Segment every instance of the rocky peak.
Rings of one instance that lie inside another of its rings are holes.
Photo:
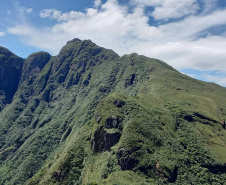
[[[67,42],[67,44],[79,42],[81,42],[81,40],[77,38],[75,38]]]
[[[43,68],[49,60],[50,60],[51,56],[49,53],[45,52],[36,52],[38,53],[34,53],[29,56],[26,61],[26,62],[30,69],[37,67],[41,69],[42,70]]]
[[[26,60],[23,69],[23,75],[21,81],[23,82],[31,76],[32,76],[37,73],[40,73],[41,71],[48,62],[50,60],[51,56],[49,53],[45,52],[39,52],[31,54]]]

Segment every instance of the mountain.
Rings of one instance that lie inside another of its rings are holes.
[[[100,47],[88,40],[75,39],[68,42],[56,57],[44,52],[33,53],[26,59],[22,59],[5,48],[0,47],[0,184],[4,185],[35,184],[84,184],[88,185],[103,184],[121,185],[132,184],[178,184],[224,184],[226,180],[226,131],[225,127],[226,111],[226,88],[212,83],[203,82],[184,75],[162,61],[135,54],[125,55],[121,57],[113,51]]]

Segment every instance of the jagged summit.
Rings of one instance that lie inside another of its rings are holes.
[[[74,42],[81,42],[81,40],[77,38],[75,38],[67,42],[67,44]]]
[[[0,183],[5,185],[22,184],[87,184],[147,184],[223,184],[226,180],[226,160],[225,156],[226,148],[226,132],[225,128],[226,112],[225,106],[226,98],[226,89],[217,85],[200,81],[182,74],[164,62],[136,54],[125,55],[121,57],[113,51],[98,46],[90,40],[73,39],[65,45],[57,56],[52,56],[44,51],[31,54],[26,60],[12,54],[8,55],[0,54]],[[5,49],[0,48],[3,53],[12,53]]]
[[[26,60],[26,64],[25,64],[27,68],[31,68],[29,69],[31,70],[36,67],[39,67],[41,71],[43,69],[46,64],[47,64],[51,57],[51,55],[47,52],[37,52],[35,53],[34,53],[28,56],[28,58]]]
[[[90,40],[83,40],[83,41],[77,38],[76,38],[72,40],[67,42],[67,43],[61,50],[59,55],[61,55],[61,52],[65,53],[66,52],[70,54],[72,54],[69,52],[73,52],[73,54],[79,54],[80,52],[84,52],[88,55],[93,54],[91,55],[96,55],[100,53],[101,51],[106,52],[109,56],[112,55],[114,57],[119,56],[112,50],[103,48],[103,47],[98,46]]]

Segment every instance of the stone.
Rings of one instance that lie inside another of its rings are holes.
[[[103,128],[104,127],[101,127],[94,132],[94,137],[92,141],[91,142],[91,147],[94,152],[110,151],[112,146],[113,146],[118,143],[119,139],[120,139],[121,135],[119,132],[109,133],[106,132]]]

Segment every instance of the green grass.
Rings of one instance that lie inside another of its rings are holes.
[[[207,169],[205,165],[225,165],[226,161],[225,154],[226,132],[222,127],[222,122],[226,117],[225,103],[226,99],[226,89],[215,84],[199,81],[182,74],[163,62],[135,54],[119,56],[111,50],[98,47],[90,41],[81,41],[77,39],[68,43],[61,51],[58,56],[51,57],[46,65],[37,72],[27,78],[25,73],[12,103],[4,108],[0,113],[0,146],[3,150],[13,145],[15,147],[0,156],[0,184],[79,184],[110,184],[114,185],[139,184],[184,184],[223,184],[226,179],[226,173],[214,174]],[[112,146],[110,151],[94,152],[91,148],[91,142],[94,138],[94,132],[100,128],[107,133],[119,132],[121,136],[119,142]],[[104,127],[108,118],[121,119],[120,127],[108,129]],[[128,161],[132,159],[138,162],[128,170],[123,170],[120,161]],[[116,107],[115,100],[125,103],[122,107]],[[32,66],[31,58],[29,58],[24,62]],[[36,53],[30,57],[37,57],[44,53]],[[55,174],[61,174],[58,178]]]

